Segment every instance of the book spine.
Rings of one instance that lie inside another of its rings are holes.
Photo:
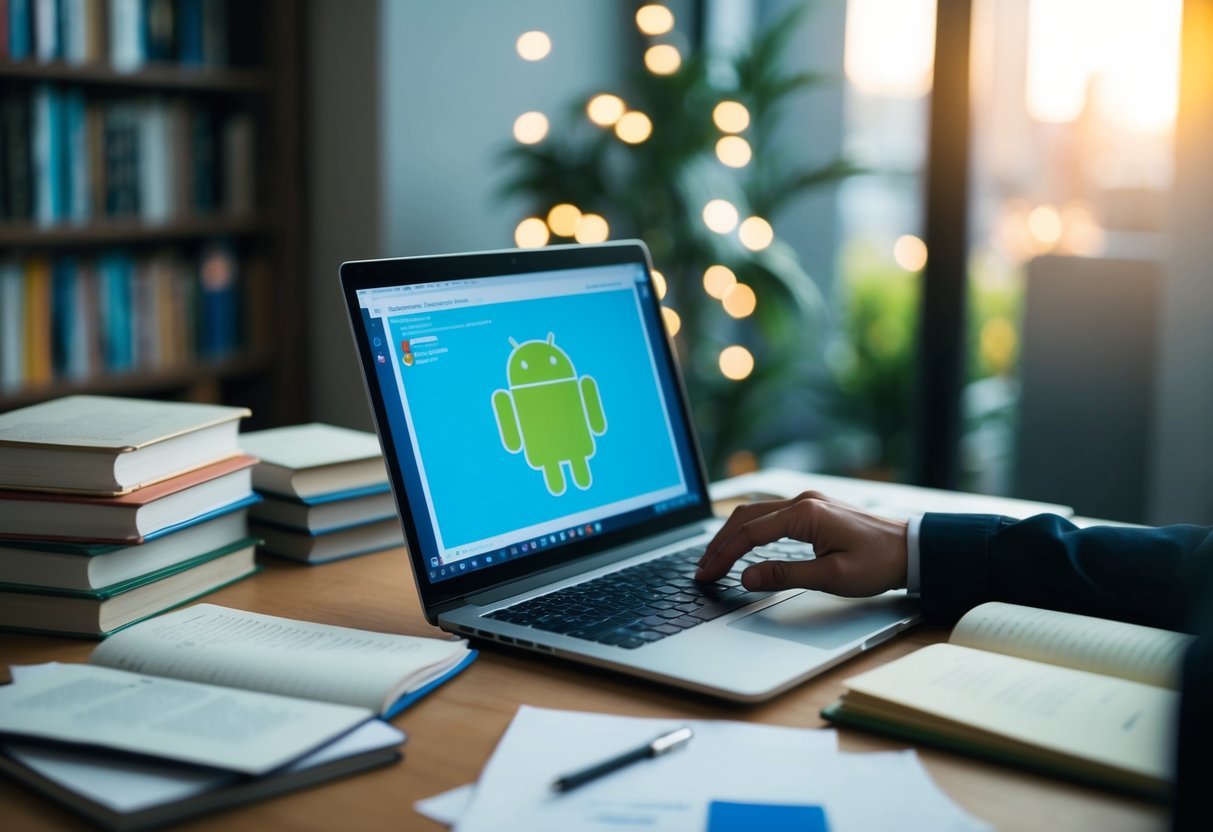
[[[73,335],[75,318],[76,270],[75,258],[68,256],[59,256],[53,261],[51,283],[51,320],[52,366],[54,375],[61,377],[70,376],[71,350],[71,340]]]
[[[33,54],[33,34],[32,29],[33,23],[32,0],[9,0],[9,58],[14,61],[28,60]]]
[[[193,197],[192,208],[200,214],[214,213],[219,203],[216,185],[216,160],[217,154],[212,111],[204,105],[193,110],[191,120],[191,144],[192,156],[191,189]]]
[[[202,46],[204,66],[221,67],[228,65],[228,12],[226,0],[201,0]]]
[[[133,342],[131,330],[131,288],[132,268],[126,254],[119,252],[114,252],[103,256],[98,267],[101,283],[99,293],[102,316],[102,326],[106,365],[109,370],[119,372],[133,367]]]
[[[84,41],[85,45],[84,62],[90,64],[97,64],[105,60],[108,53],[107,24],[107,10],[105,4],[106,0],[84,0]]]
[[[204,61],[203,36],[203,17],[202,0],[179,0],[177,7],[177,51],[179,63],[186,66],[201,66]]]
[[[172,193],[168,114],[164,102],[157,100],[147,100],[139,108],[139,131],[137,145],[137,158],[140,212],[144,220],[150,223],[163,223],[170,218],[172,205],[175,199]]]
[[[0,0],[0,60],[10,60],[10,54],[9,41],[10,39],[10,13],[9,4],[10,0]]]
[[[91,208],[90,182],[92,173],[85,96],[81,89],[72,89],[67,92],[63,99],[65,143],[64,166],[64,183],[66,187],[66,211],[72,222],[87,223],[92,217]]]
[[[73,340],[72,361],[73,374],[80,377],[89,377],[101,371],[103,354],[99,331],[100,311],[96,262],[91,258],[79,260],[76,313],[77,311],[76,330]]]
[[[13,390],[20,388],[25,382],[25,317],[24,278],[20,263],[15,259],[0,261],[0,389]]]
[[[63,38],[62,55],[64,62],[78,66],[87,62],[87,14],[86,10],[87,0],[62,0],[62,28]]]
[[[25,376],[28,383],[34,385],[48,383],[52,378],[51,311],[51,266],[49,258],[43,256],[29,257],[25,263],[24,281],[25,309]]]
[[[223,190],[225,211],[231,216],[245,216],[251,214],[255,206],[254,169],[254,151],[255,145],[253,119],[249,113],[239,112],[229,116],[223,127]]]
[[[32,178],[34,185],[34,202],[36,219],[43,224],[51,224],[57,220],[57,174],[61,164],[58,151],[59,146],[54,138],[58,125],[57,111],[58,107],[57,94],[48,84],[39,84],[34,87],[32,102],[31,155]]]
[[[237,263],[229,246],[216,242],[205,249],[199,266],[198,309],[199,314],[197,351],[201,355],[209,357],[220,357],[230,352],[237,346],[236,299]]]
[[[58,0],[33,0],[34,50],[36,58],[41,62],[51,62],[60,59],[62,55],[60,36],[60,8]]]
[[[146,53],[148,61],[167,62],[175,60],[177,55],[176,11],[174,0],[142,0],[143,35],[146,46]]]
[[[142,5],[141,0],[109,0],[110,62],[117,71],[127,72],[137,70],[147,61],[143,38]]]
[[[6,175],[6,202],[7,218],[16,221],[27,221],[33,219],[32,162],[30,142],[31,138],[31,95],[16,92],[3,98],[3,110],[0,114],[3,122],[5,158],[0,162]]]

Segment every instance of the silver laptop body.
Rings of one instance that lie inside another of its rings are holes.
[[[814,592],[746,593],[736,582],[739,570],[760,557],[812,557],[804,546],[784,540],[751,554],[720,587],[691,586],[690,566],[722,522],[712,515],[705,473],[672,346],[666,336],[647,251],[640,241],[352,262],[341,265],[342,289],[408,545],[410,562],[426,618],[446,631],[595,665],[736,701],[762,701],[885,640],[918,620],[916,603],[898,591],[872,599],[841,599]],[[641,625],[588,637],[592,627],[561,632],[525,610],[551,607],[550,594],[573,588],[591,619],[598,586],[628,589],[634,574],[655,582],[669,581],[650,590],[667,593],[650,621],[681,615],[676,623]]]

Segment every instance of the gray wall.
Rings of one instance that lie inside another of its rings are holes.
[[[383,49],[383,171],[385,179],[385,253],[393,256],[513,246],[513,229],[524,215],[518,203],[504,203],[495,195],[502,176],[501,150],[513,144],[512,123],[523,111],[540,110],[554,126],[572,98],[610,89],[630,57],[629,18],[618,3],[559,0],[464,0],[460,2],[384,2]],[[514,50],[517,36],[533,28],[547,32],[553,41],[552,53],[540,62],[522,61]]]

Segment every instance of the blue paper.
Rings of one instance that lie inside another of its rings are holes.
[[[827,832],[828,828],[823,807],[807,805],[745,803],[714,801],[708,807],[707,832],[750,832],[757,829],[766,832]]]

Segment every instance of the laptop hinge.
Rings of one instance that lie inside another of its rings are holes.
[[[435,612],[443,612],[467,604],[481,606],[560,581],[676,543],[702,534],[708,526],[705,521],[698,522],[656,535],[648,537],[641,541],[623,546],[565,565],[554,567],[533,575],[511,581],[468,597],[461,602],[453,602],[444,609]]]

